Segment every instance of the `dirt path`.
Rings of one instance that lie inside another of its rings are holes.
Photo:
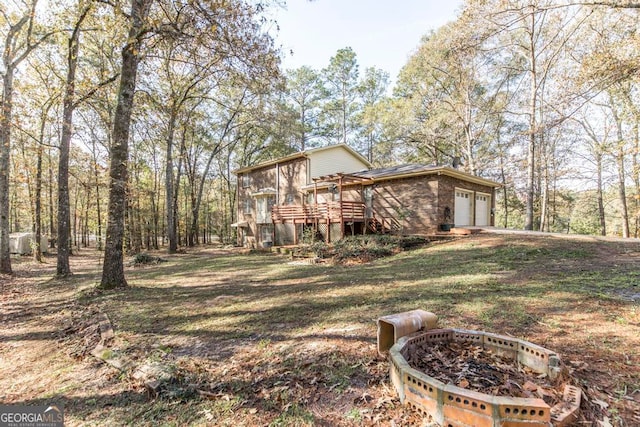
[[[77,284],[86,280],[95,273],[97,257],[89,256],[74,256],[71,263],[75,276],[68,280],[52,280],[55,273],[55,258],[47,257],[42,265],[23,258],[14,260],[15,275],[11,277],[2,277],[3,289],[0,295],[0,323],[2,327],[0,335],[0,378],[4,378],[3,385],[0,389],[0,401],[13,404],[36,401],[56,393],[61,389],[70,391],[82,389],[96,377],[96,369],[91,361],[74,360],[72,365],[64,339],[64,330],[74,313],[79,310],[76,300]]]

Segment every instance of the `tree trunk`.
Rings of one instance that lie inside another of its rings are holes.
[[[159,247],[159,225],[161,212],[159,208],[160,202],[160,191],[158,191],[158,186],[159,182],[158,175],[158,169],[156,159],[155,152],[153,153],[154,167],[154,171],[153,190],[150,196],[150,200],[152,209],[153,221],[153,248],[157,250]]]
[[[631,130],[633,136],[631,154],[632,169],[631,173],[634,186],[633,218],[634,228],[633,235],[635,238],[639,237],[640,229],[640,166],[639,162],[640,148],[640,112],[637,105],[634,103],[634,99],[632,93],[632,88],[627,86],[622,92],[623,100],[627,110],[629,119],[632,121]]]
[[[132,240],[132,231],[131,229],[132,225],[130,219],[131,216],[129,199],[127,194],[125,197],[124,228],[125,227],[124,231],[123,244],[123,250],[126,249],[127,253],[131,254],[132,246],[131,244]],[[129,187],[127,185],[127,193]]]
[[[525,230],[533,230],[534,224],[534,196],[535,174],[536,135],[537,131],[536,121],[537,105],[537,78],[536,61],[535,14],[533,10],[531,12],[531,24],[529,36],[529,58],[530,66],[529,75],[530,79],[529,118],[527,161],[526,201],[525,216],[525,222],[524,226]]]
[[[134,200],[134,191],[129,191],[128,204],[127,213],[128,211],[127,223],[130,231],[129,236],[130,236],[129,245],[127,245],[128,253],[131,254],[136,254],[141,252],[142,248],[141,227],[139,222],[138,207],[137,200]]]
[[[188,246],[193,247],[198,244],[199,232],[198,234],[199,218],[199,204],[196,199],[197,199],[195,189],[195,183],[192,183],[190,190],[191,214],[192,215],[190,227],[188,235]]]
[[[305,151],[306,147],[306,138],[307,138],[305,126],[306,122],[306,109],[303,104],[301,107],[300,117],[301,123],[301,136],[300,147],[300,151]]]
[[[474,144],[474,139],[472,130],[471,126],[473,118],[472,119],[471,102],[470,96],[468,88],[465,94],[464,128],[467,169],[468,172],[475,175],[477,173],[475,161],[475,157],[473,152]]]
[[[33,252],[34,260],[37,262],[42,262],[42,249],[41,245],[42,227],[42,181],[43,165],[42,165],[44,149],[45,129],[47,121],[47,116],[49,111],[53,104],[53,98],[46,105],[42,113],[39,132],[39,138],[37,150],[35,186],[35,246]]]
[[[74,245],[79,253],[78,229],[78,225],[79,221],[81,227],[82,219],[78,220],[78,213],[79,211],[78,206],[78,202],[80,198],[80,184],[76,181],[75,190],[74,201],[73,218],[72,225],[69,230],[70,242],[72,236],[73,240],[71,244],[71,249],[70,254],[73,255],[73,247]]]
[[[9,193],[10,155],[11,149],[10,145],[11,131],[13,76],[14,69],[10,66],[8,66],[3,77],[3,85],[2,112],[0,126],[0,273],[8,274],[12,273],[10,254],[9,238],[10,228],[10,206]]]
[[[634,111],[633,120],[634,118],[633,129],[634,139],[632,161],[632,178],[634,182],[635,191],[634,204],[634,237],[639,238],[640,228],[640,166],[638,162],[639,161],[638,157],[640,153],[640,127],[638,122],[639,118],[636,110]]]
[[[34,19],[37,0],[33,0],[29,3],[22,3],[29,8],[15,24],[9,24],[9,30],[3,35],[5,44],[3,48],[2,63],[4,70],[2,100],[0,107],[0,273],[8,274],[12,273],[9,238],[10,228],[10,166],[12,111],[13,84],[14,72],[23,60],[46,39],[51,36],[51,32],[44,34],[37,41],[33,40]],[[18,40],[21,34],[25,35],[25,40]],[[8,17],[3,10],[4,18]]]
[[[102,250],[102,219],[101,210],[100,191],[99,174],[97,156],[95,153],[95,141],[93,147],[94,155],[93,159],[94,163],[94,175],[96,195],[96,205],[97,225],[96,248],[98,250]]]
[[[142,250],[142,229],[140,211],[140,198],[138,189],[140,188],[139,175],[139,171],[136,165],[133,169],[133,175],[132,180],[134,183],[133,187],[130,187],[128,193],[128,210],[127,208],[128,215],[126,221],[129,231],[129,245],[127,245],[128,252],[131,254],[139,254]],[[138,164],[137,153],[134,153],[132,162],[133,166]]]
[[[91,195],[92,188],[89,181],[84,187],[85,191],[84,216],[84,220],[82,230],[82,241],[83,247],[89,247],[89,215]]]
[[[69,169],[69,157],[70,143],[73,131],[72,129],[75,91],[75,78],[79,49],[80,27],[89,9],[85,8],[78,20],[68,43],[68,68],[63,107],[63,120],[59,154],[58,179],[58,234],[57,239],[58,243],[56,277],[68,277],[71,273],[69,262],[70,248],[70,238],[69,234],[70,226]]]
[[[182,135],[180,145],[178,163],[174,185],[172,197],[170,201],[170,206],[172,210],[173,222],[173,234],[175,239],[174,243],[175,245],[174,252],[171,252],[171,241],[169,242],[170,246],[170,253],[175,253],[177,250],[178,243],[181,239],[179,232],[179,226],[178,222],[179,214],[179,198],[180,184],[183,168],[183,162],[185,158],[186,144],[186,130]],[[189,221],[185,221],[185,227],[188,222]]]
[[[129,132],[136,82],[137,69],[140,58],[142,31],[152,0],[131,0],[131,25],[128,36],[129,43],[122,48],[122,62],[117,105],[114,118],[113,137],[113,143],[110,153],[110,174],[107,234],[105,244],[105,251],[102,277],[100,287],[104,289],[124,288],[128,286],[124,275],[123,256],[124,221],[126,202],[128,147]]]
[[[174,209],[174,183],[173,160],[173,145],[176,116],[174,109],[172,109],[169,120],[167,141],[165,175],[166,199],[167,237],[169,241],[168,253],[176,253],[178,245],[177,244],[176,209]]]
[[[600,226],[600,233],[602,236],[606,236],[606,226],[605,211],[603,199],[603,188],[602,165],[602,153],[599,148],[597,148],[596,155],[597,177],[597,196],[598,210]]]
[[[45,120],[42,120],[40,136],[40,141],[37,148],[35,194],[35,244],[33,250],[33,254],[35,262],[42,262],[42,250],[41,246],[42,224],[42,205],[41,201],[42,193],[42,164],[43,148],[42,144],[43,140],[43,131]]]
[[[617,140],[617,151],[615,155],[618,175],[618,192],[621,209],[620,213],[622,224],[622,237],[627,238],[630,236],[627,202],[626,197],[625,168],[624,137],[622,125],[622,120],[617,111],[615,101],[612,95],[609,93],[609,99],[613,117],[616,124]]]
[[[53,181],[54,183],[53,175],[52,158],[50,150],[48,152],[48,188],[49,210],[49,234],[51,237],[51,241],[50,248],[52,249],[56,247],[56,238],[53,237],[57,235],[56,228],[56,224],[54,220],[54,213],[53,190]]]
[[[143,242],[143,232],[145,229],[142,218],[140,202],[140,197],[141,196],[137,195],[135,206],[135,220],[137,224],[136,229],[137,229],[136,244],[137,252],[135,253],[142,252]]]
[[[550,232],[550,220],[549,216],[550,206],[550,170],[549,157],[547,151],[549,148],[544,142],[540,142],[539,145],[540,158],[538,163],[542,169],[539,173],[540,184],[539,186],[541,193],[539,196],[540,206],[540,218],[539,231],[544,232]]]
[[[26,144],[23,142],[20,146],[21,153],[22,157],[24,178],[28,196],[29,206],[29,210],[31,217],[31,225],[32,223],[31,231],[35,233],[35,204],[33,186],[31,175],[31,171],[29,167],[30,163],[30,158],[28,161],[26,150]],[[14,229],[18,231],[22,229],[17,227]],[[17,209],[15,214],[17,217]]]
[[[221,146],[221,142],[217,148],[212,151],[209,157],[206,165],[202,173],[202,177],[199,184],[198,189],[197,196],[192,198],[192,216],[191,233],[197,235],[198,221],[199,213],[203,195],[204,188],[206,181],[212,162],[217,154],[219,154]],[[225,130],[223,137],[226,136],[227,131]],[[229,127],[230,120],[227,124],[227,130]]]
[[[152,211],[153,219],[153,232],[152,243],[153,249],[158,250],[159,248],[159,241],[158,237],[159,233],[159,219],[160,213],[156,201],[156,192],[154,191],[150,196],[151,207]]]
[[[18,199],[19,201],[17,190],[17,186],[11,186],[12,196],[10,202],[10,216],[13,216],[13,226],[10,225],[10,231],[18,231],[22,229],[20,221],[21,218],[18,214]]]
[[[616,157],[618,173],[618,193],[621,206],[622,236],[622,237],[626,238],[630,237],[629,221],[628,214],[628,209],[626,197],[625,171],[624,158],[624,151],[621,143]]]
[[[540,199],[540,205],[541,203],[540,212],[540,218],[539,231],[544,232],[549,230],[549,220],[548,216],[549,206],[549,189],[548,176],[546,172],[543,176],[542,189],[542,193]]]

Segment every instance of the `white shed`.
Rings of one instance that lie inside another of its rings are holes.
[[[24,255],[32,252],[32,244],[35,240],[35,233],[27,232],[20,233],[12,233],[9,235],[10,241],[10,252],[16,254]],[[47,252],[48,246],[48,240],[45,235],[41,235],[41,241],[40,246],[42,252]]]

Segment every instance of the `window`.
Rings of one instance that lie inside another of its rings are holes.
[[[242,177],[242,187],[245,188],[249,187],[251,183],[251,179],[250,175],[246,174],[243,174]]]
[[[246,214],[250,215],[252,212],[253,204],[251,199],[249,198],[243,200],[243,210],[244,214]]]
[[[266,243],[267,242],[272,242],[273,240],[272,235],[273,237],[273,225],[265,225],[261,226],[261,241]]]
[[[275,203],[275,196],[261,196],[256,198],[256,223],[272,223],[271,215],[272,209]]]
[[[373,200],[373,186],[367,186],[363,188],[363,192],[364,200],[367,202],[369,202]]]

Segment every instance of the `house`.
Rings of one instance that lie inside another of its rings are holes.
[[[298,244],[306,234],[311,233],[329,242],[354,234],[372,233],[433,234],[446,224],[458,226],[493,226],[494,190],[501,184],[445,166],[429,166],[412,164],[371,170],[371,163],[344,143],[310,150],[233,171],[238,176],[238,221],[234,224],[238,229],[238,243],[246,247],[259,248]]]

